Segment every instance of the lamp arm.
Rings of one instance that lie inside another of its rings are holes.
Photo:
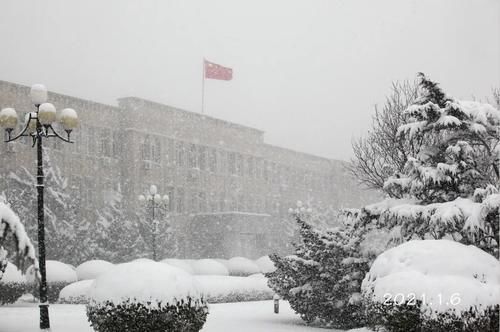
[[[65,142],[70,143],[74,143],[74,141],[72,141],[68,138],[65,138],[61,136],[61,135],[57,133],[51,125],[48,126],[52,132],[50,135],[47,131],[46,137],[57,137]],[[68,136],[69,138],[69,133]]]
[[[9,136],[9,138],[3,142],[7,142],[6,143],[14,141],[20,138],[21,137],[23,137],[32,136],[28,134],[25,134],[28,129],[29,125],[29,121],[31,121],[31,116],[30,114],[30,119],[23,129],[19,134],[12,138],[10,136],[10,132],[8,132]]]

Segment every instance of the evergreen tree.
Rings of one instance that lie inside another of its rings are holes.
[[[438,84],[419,74],[419,95],[415,103],[404,111],[405,123],[399,127],[398,132],[402,140],[424,142],[417,154],[409,157],[404,169],[387,178],[384,184],[384,188],[391,198],[379,203],[368,206],[354,213],[362,228],[374,221],[380,226],[392,228],[399,232],[400,240],[408,240],[414,238],[440,238],[449,237],[466,244],[473,244],[494,255],[498,255],[499,234],[500,186],[500,111],[491,105],[478,102],[456,100],[448,96],[439,88]]]
[[[364,326],[364,316],[362,310],[360,292],[361,281],[368,270],[368,259],[362,256],[359,249],[362,232],[346,224],[328,231],[321,231],[312,227],[310,213],[302,207],[294,211],[294,216],[299,228],[300,242],[295,245],[295,255],[283,257],[276,255],[270,255],[277,269],[273,272],[265,275],[269,278],[269,286],[284,299],[289,301],[291,307],[308,323],[318,320],[325,325],[337,328],[350,328]]]
[[[67,178],[63,176],[58,166],[51,161],[50,150],[44,149],[44,182],[45,188],[44,199],[46,254],[47,258],[61,261],[75,265],[85,259],[87,250],[83,246],[83,241],[77,241],[77,235],[81,237],[81,229],[89,225],[86,220],[79,220],[77,214],[78,198],[70,192]],[[37,207],[36,177],[33,172],[21,166],[17,171],[2,175],[4,187],[3,194],[11,207],[19,216],[24,225],[29,236],[37,247],[38,232]]]
[[[97,258],[102,259],[117,263],[128,261],[142,256],[146,249],[145,244],[139,230],[139,225],[130,220],[125,216],[123,207],[122,196],[119,186],[116,190],[107,190],[104,195],[105,203],[104,207],[97,212],[97,219],[94,228],[96,243],[92,254]]]

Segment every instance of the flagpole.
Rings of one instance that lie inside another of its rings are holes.
[[[201,113],[204,114],[204,108],[205,90],[205,73],[206,69],[205,67],[206,61],[204,57],[203,59],[203,64],[202,69],[203,67],[202,74],[202,94],[201,109]]]

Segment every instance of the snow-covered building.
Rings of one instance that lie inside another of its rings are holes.
[[[264,131],[135,97],[120,98],[115,106],[49,92],[49,100],[57,109],[71,107],[78,111],[81,126],[72,134],[75,144],[66,144],[59,140],[47,140],[43,143],[51,152],[51,157],[69,181],[68,189],[80,200],[78,213],[90,219],[97,208],[104,205],[112,192],[120,191],[129,216],[135,219],[142,206],[137,197],[153,184],[157,185],[159,193],[169,195],[169,221],[178,239],[183,243],[179,255],[187,258],[200,256],[200,252],[210,252],[210,249],[188,245],[201,234],[192,235],[198,231],[216,234],[215,242],[230,241],[232,246],[214,246],[228,249],[222,253],[228,256],[258,257],[280,248],[283,242],[284,226],[288,208],[298,200],[315,202],[336,207],[359,207],[374,200],[374,194],[359,189],[343,168],[343,162],[265,144]],[[0,144],[0,171],[4,175],[20,165],[34,171],[35,154],[28,139],[14,143]],[[29,87],[0,80],[0,107],[14,107],[20,114],[34,110],[29,97]],[[207,222],[216,225],[226,223],[227,227],[197,227],[205,214]],[[257,227],[242,227],[238,219],[254,223]],[[0,177],[0,193],[8,190]]]

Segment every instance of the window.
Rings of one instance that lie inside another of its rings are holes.
[[[229,154],[228,152],[228,168],[229,174],[233,174],[232,175],[236,174],[236,156],[234,152],[230,152]]]
[[[193,213],[197,213],[199,210],[199,196],[197,192],[192,191],[190,197],[190,205],[189,212]]]
[[[212,192],[211,194],[210,192],[210,203],[209,201],[210,207],[210,211],[212,212],[216,212],[218,209],[218,203],[216,194]]]
[[[89,155],[94,156],[96,153],[96,131],[94,127],[88,127],[87,134],[87,151]]]
[[[217,150],[213,149],[209,149],[208,152],[208,168],[210,172],[216,172],[217,168]]]
[[[199,146],[198,151],[198,165],[201,170],[206,170],[207,167],[206,162],[206,147],[202,146]]]
[[[168,204],[168,210],[169,212],[174,211],[175,205],[175,192],[173,187],[167,187],[166,190],[166,195],[167,195],[169,199]]]
[[[265,159],[263,162],[262,172],[263,170],[263,177],[266,182],[270,181],[269,180],[269,166],[267,161]]]
[[[100,151],[99,151],[102,156],[109,157],[111,156],[111,148],[112,150],[111,141],[111,133],[110,129],[106,128],[102,128],[100,131],[100,145]]]
[[[243,176],[244,174],[244,160],[242,155],[238,153],[236,155],[236,169],[237,173],[239,176]]]
[[[199,212],[206,212],[207,210],[207,198],[205,193],[203,192],[199,192],[198,197],[199,195]]]
[[[253,178],[255,175],[255,160],[252,156],[248,156],[247,159],[247,166],[246,168],[248,177]]]
[[[154,137],[152,141],[151,151],[152,159],[152,160],[157,163],[161,163],[161,141],[159,137]]]
[[[175,152],[174,151],[174,143],[172,139],[167,139],[166,142],[165,162],[168,165],[172,165],[174,161],[175,158],[174,157]]]
[[[175,143],[176,155],[176,165],[179,167],[184,167],[185,163],[185,148],[183,142],[177,142]]]
[[[188,167],[191,168],[196,168],[198,167],[197,162],[197,151],[196,146],[195,144],[191,144],[189,145],[188,156]]]
[[[225,192],[221,192],[219,195],[219,211],[222,212],[226,210],[227,205],[226,198],[226,194]]]
[[[176,211],[179,213],[183,213],[185,210],[184,201],[185,203],[185,193],[183,188],[177,188],[175,197],[176,199]]]
[[[149,136],[145,136],[143,142],[141,149],[142,151],[142,159],[145,160],[151,160],[151,140]]]
[[[121,140],[122,138],[119,131],[113,131],[113,138],[112,142],[113,156],[116,158],[120,157],[120,156],[122,153],[122,142]]]

